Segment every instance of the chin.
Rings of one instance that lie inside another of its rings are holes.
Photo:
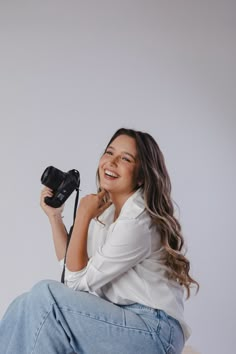
[[[112,193],[112,189],[106,186],[107,185],[102,185],[101,188],[110,193]]]
[[[100,188],[103,189],[104,189],[109,192],[111,189],[107,184],[103,182],[102,184],[100,181]]]

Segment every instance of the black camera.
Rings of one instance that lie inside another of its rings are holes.
[[[68,198],[74,190],[78,190],[80,183],[80,172],[75,169],[71,170],[67,172],[63,172],[60,170],[52,166],[46,168],[41,177],[41,183],[49,188],[53,190],[53,197],[45,197],[45,203],[50,206],[56,208],[60,207]]]

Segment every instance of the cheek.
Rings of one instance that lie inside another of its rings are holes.
[[[99,177],[101,177],[102,167],[101,169],[101,164],[99,163],[98,169]]]
[[[137,179],[137,172],[135,168],[129,167],[130,168],[126,168],[124,169],[126,176],[133,180],[133,181]]]
[[[103,169],[104,165],[106,161],[107,160],[103,157],[101,157],[101,158],[98,165],[99,174],[101,175],[101,173]]]
[[[99,166],[99,170],[101,168],[104,163],[104,157],[101,157],[99,161],[98,168]]]

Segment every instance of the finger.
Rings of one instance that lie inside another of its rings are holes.
[[[107,209],[112,203],[112,201],[107,201],[107,202],[100,206],[99,208],[99,212],[101,213]]]
[[[53,192],[53,190],[46,186],[42,189],[42,192],[48,191]]]
[[[107,190],[103,189],[101,191],[97,193],[97,195],[99,198],[103,198],[107,192],[105,191]]]
[[[53,193],[53,190],[50,188],[45,186],[42,190],[41,193],[49,192]]]
[[[46,197],[52,198],[51,197],[54,195],[52,193],[48,192],[49,193],[45,193],[41,195],[41,200],[44,201]]]
[[[41,193],[42,197],[47,196],[52,196],[53,194],[53,193],[49,191],[45,191]]]

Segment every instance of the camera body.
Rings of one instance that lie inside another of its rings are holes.
[[[53,197],[45,197],[45,203],[50,206],[56,208],[60,207],[65,202],[75,189],[78,189],[80,185],[80,174],[78,170],[74,169],[67,172],[64,172],[52,166],[46,168],[41,177],[41,183],[49,188],[53,190]]]

